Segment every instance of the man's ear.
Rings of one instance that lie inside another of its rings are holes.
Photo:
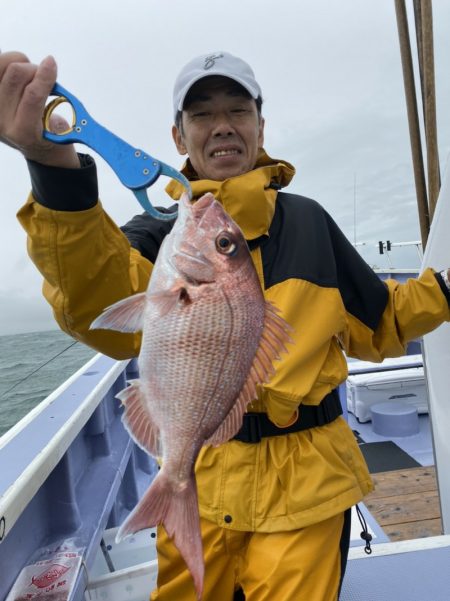
[[[259,127],[258,142],[259,148],[262,148],[264,145],[264,129],[265,121],[263,117],[261,116],[260,118]]]
[[[181,131],[176,125],[172,125],[172,136],[177,149],[179,154],[181,155],[185,155],[187,154],[187,150],[185,145]]]

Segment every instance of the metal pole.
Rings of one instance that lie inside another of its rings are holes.
[[[430,223],[422,151],[414,79],[413,69],[409,36],[409,32],[406,9],[404,0],[395,0],[395,5],[399,38],[405,92],[408,118],[415,184],[418,207],[421,236],[423,248],[425,248],[428,236]]]
[[[420,84],[422,103],[422,110],[424,121],[425,123],[425,98],[424,87],[423,64],[423,51],[422,28],[422,0],[413,0],[414,16],[415,27],[416,35],[416,43],[417,49],[418,61],[420,80]],[[425,125],[426,128],[426,122]]]
[[[436,113],[435,86],[434,63],[433,40],[432,5],[430,0],[422,0],[421,6],[422,36],[423,68],[423,90],[425,113],[425,126],[427,157],[428,185],[428,192],[430,219],[431,224],[438,197],[441,183],[440,176],[437,136]]]

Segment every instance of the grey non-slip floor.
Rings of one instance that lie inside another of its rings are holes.
[[[392,555],[378,556],[374,555],[366,559],[355,559],[349,561],[341,594],[340,601],[450,601],[450,547],[443,548],[423,550]]]
[[[430,423],[429,416],[426,414],[419,415],[419,420],[420,432],[413,436],[385,438],[373,432],[371,422],[359,423],[353,414],[348,413],[348,422],[353,431],[358,432],[360,437],[365,443],[380,442],[390,440],[406,452],[422,466],[427,466],[434,465],[434,461]]]

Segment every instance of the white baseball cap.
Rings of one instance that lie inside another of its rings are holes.
[[[227,77],[237,82],[243,86],[255,100],[262,95],[261,89],[255,78],[254,72],[246,62],[239,58],[225,51],[220,51],[212,53],[204,54],[193,59],[183,67],[175,82],[173,94],[174,116],[175,121],[177,113],[182,110],[185,98],[193,84],[203,78],[216,75]]]

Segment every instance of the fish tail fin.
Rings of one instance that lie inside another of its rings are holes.
[[[122,525],[116,536],[116,542],[140,530],[162,524],[183,558],[192,576],[198,599],[202,596],[204,576],[204,565],[198,508],[198,501],[195,481],[192,477],[182,491],[174,491],[163,470],[158,475],[144,496]]]

